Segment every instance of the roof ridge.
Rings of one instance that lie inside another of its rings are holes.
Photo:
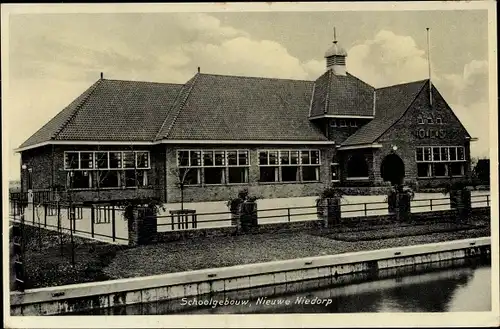
[[[328,78],[327,89],[325,97],[325,103],[323,111],[323,114],[327,114],[328,112],[329,98],[330,94],[332,71],[330,70],[328,70],[327,75],[328,73]]]
[[[179,105],[179,108],[177,112],[174,116],[166,132],[163,137],[163,138],[167,138],[167,137],[174,125],[180,113],[191,93],[198,78],[200,74],[195,74],[195,75],[192,79],[192,83],[184,98]],[[161,132],[166,121],[163,123],[162,128],[159,132],[160,133]],[[179,95],[179,97],[182,92],[182,90]],[[157,139],[157,135],[155,139]]]
[[[428,79],[424,79],[420,80],[417,80],[403,83],[395,84],[374,89],[378,90],[395,87],[412,84],[423,83],[427,82],[430,80]]]
[[[368,86],[374,89],[378,89],[376,88],[370,84],[356,76],[350,73],[351,72],[346,72],[346,74],[347,74],[359,81]]]
[[[236,78],[253,79],[277,80],[293,81],[312,82],[316,81],[314,80],[297,79],[285,78],[277,78],[265,77],[253,76],[233,75],[226,74],[206,73],[199,73],[199,75],[212,76],[232,77]]]
[[[90,87],[87,94],[75,107],[73,111],[69,116],[61,125],[52,135],[49,139],[50,140],[54,140],[76,115],[81,108],[84,104],[97,88],[101,83],[102,79],[99,79]]]
[[[182,83],[164,82],[149,81],[139,80],[131,80],[113,79],[102,79],[100,80],[119,82],[124,82],[143,83],[153,84],[168,85],[185,85]]]

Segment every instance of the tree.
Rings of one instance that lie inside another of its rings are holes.
[[[489,185],[490,177],[490,160],[488,159],[479,159],[477,162],[476,166],[474,168],[474,174],[482,184],[484,184]]]
[[[184,210],[184,191],[186,187],[190,183],[191,179],[189,176],[193,169],[191,168],[179,168],[179,166],[174,166],[176,167],[172,167],[169,171],[172,176],[176,177],[176,179],[175,186],[180,189],[181,195],[181,211]],[[179,163],[182,163],[183,158],[179,159]]]

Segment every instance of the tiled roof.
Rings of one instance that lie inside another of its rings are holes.
[[[341,75],[335,75],[331,70],[330,69],[315,81],[314,90],[314,94],[311,106],[310,117],[325,115],[366,116],[373,116],[373,96],[374,88],[356,77],[348,73],[345,76]]]
[[[428,84],[428,80],[423,80],[414,82],[387,87],[381,88],[376,90],[376,111],[374,119],[362,127],[355,133],[346,139],[341,146],[348,146],[373,143],[386,131],[401,118],[421,91],[424,86]]]
[[[91,141],[152,141],[155,137],[170,110],[183,85],[175,84],[128,81],[106,80],[98,80],[97,82],[20,146],[21,148],[52,140]]]
[[[206,74],[198,74],[195,78],[182,107],[179,111],[171,128],[158,136],[159,139],[218,140],[262,140],[305,141],[326,141],[327,139],[317,127],[307,119],[313,85],[310,81],[230,76]]]

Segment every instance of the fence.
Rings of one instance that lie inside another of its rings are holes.
[[[123,216],[122,208],[112,205],[91,205],[74,203],[70,204],[66,202],[58,202],[28,203],[23,200],[16,199],[11,200],[10,217],[11,222],[20,222],[23,215],[24,224],[55,231],[66,234],[78,236],[84,238],[89,238],[104,242],[111,243],[128,244],[128,232],[127,223]]]
[[[15,221],[20,219],[20,215],[24,214],[25,224],[53,230],[64,233],[111,243],[128,244],[128,224],[123,215],[123,209],[113,204],[88,204],[61,202],[36,202],[35,193],[33,204],[28,204],[25,198],[19,197],[19,193],[11,193],[11,220]],[[177,211],[170,211],[170,214],[164,215],[160,213],[157,217],[157,232],[191,230],[209,228],[228,227],[235,224],[232,213],[228,211],[220,212],[197,212],[185,213]],[[318,219],[317,209],[315,205],[304,206],[258,209],[257,214],[259,225],[289,222],[309,221]],[[388,206],[386,201],[370,201],[372,202],[341,203],[341,218],[364,217],[382,215],[388,215]],[[445,196],[440,198],[416,199],[411,201],[411,213],[450,210],[450,198]],[[471,195],[471,207],[490,207],[490,195]],[[49,193],[38,196],[38,200],[43,200]],[[74,220],[70,221],[71,209],[74,213]]]
[[[157,216],[158,232],[190,230],[209,228],[217,228],[228,227],[234,224],[233,214],[228,211],[224,212],[210,212],[192,213],[181,215],[177,213]],[[287,222],[295,222],[317,220],[318,216],[317,207],[315,206],[305,206],[259,209],[257,210],[257,214],[259,225],[273,224]],[[372,202],[365,202],[341,204],[341,218],[348,218],[359,217],[361,221],[363,217],[389,215],[388,209],[388,205],[386,201],[376,201]],[[450,197],[443,197],[441,198],[417,199],[411,201],[411,212],[416,213],[442,211],[451,210]],[[474,208],[490,206],[490,195],[471,195],[471,206]]]

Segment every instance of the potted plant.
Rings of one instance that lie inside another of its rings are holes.
[[[136,238],[137,240],[131,244],[145,244],[153,240],[157,231],[157,215],[160,209],[165,210],[163,204],[156,199],[152,198],[133,198],[135,199],[130,199],[117,203],[117,205],[123,208],[123,218],[128,221],[129,243]]]
[[[340,204],[343,197],[343,191],[337,187],[333,186],[329,186],[324,189],[320,194],[319,198],[316,199],[316,203],[318,218],[322,219],[325,227],[332,225],[338,224],[340,222],[341,214]]]
[[[414,189],[411,186],[402,184],[394,184],[389,190],[385,200],[388,204],[388,210],[389,214],[395,214],[398,221],[405,221],[409,219],[411,211],[411,200],[413,200],[415,195]]]
[[[391,186],[385,199],[388,204],[388,209],[389,213],[394,214],[399,206],[403,204],[409,206],[410,201],[414,199],[415,193],[413,188],[408,185],[398,184]]]
[[[471,205],[471,190],[475,189],[476,183],[474,180],[466,179],[462,180],[451,181],[443,187],[443,195],[450,195],[450,208],[458,210],[459,219],[466,219],[470,213]]]
[[[255,227],[259,224],[257,223],[256,208],[256,200],[259,198],[255,196],[250,196],[248,189],[244,189],[238,192],[238,196],[227,201],[226,205],[229,209],[231,213],[231,225],[234,225],[240,228],[240,224],[244,229],[251,227]],[[251,215],[242,217],[239,214],[244,213]]]

